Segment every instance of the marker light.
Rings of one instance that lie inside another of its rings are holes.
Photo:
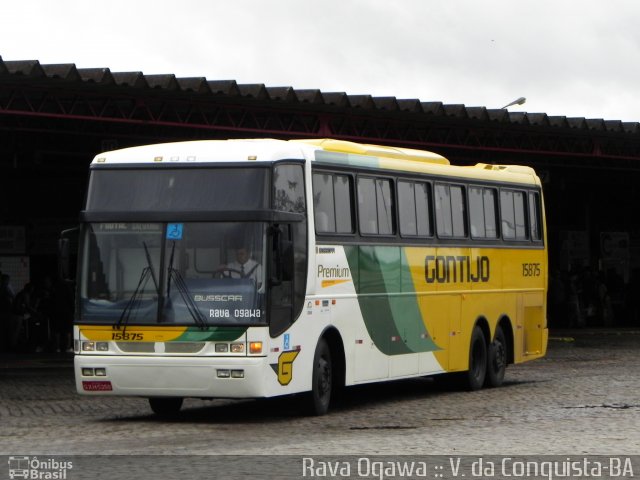
[[[258,354],[262,353],[262,342],[250,342],[250,346],[249,351],[252,354]]]
[[[235,344],[231,344],[231,352],[234,353],[240,353],[244,352],[244,344],[242,343],[233,343]]]

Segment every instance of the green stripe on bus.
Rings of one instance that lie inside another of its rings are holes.
[[[218,341],[223,342],[236,340],[246,333],[248,327],[208,327],[207,329],[203,330],[197,327],[189,327],[181,336],[174,340],[183,342],[186,341]]]
[[[345,246],[345,250],[356,288],[359,304],[367,330],[377,348],[386,355],[394,355],[438,350],[425,328],[418,304],[408,265],[404,254],[399,247],[361,246],[357,247]]]

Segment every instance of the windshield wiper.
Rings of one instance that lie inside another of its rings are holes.
[[[166,295],[169,306],[164,308],[170,308],[171,296],[170,298],[171,280],[173,279],[179,293],[188,311],[196,324],[202,329],[206,329],[208,325],[204,317],[192,298],[189,290],[180,272],[173,267],[173,263],[176,244],[174,240],[173,244],[168,269],[167,290]]]
[[[143,268],[137,285],[133,293],[122,312],[116,325],[119,329],[123,323],[125,329],[134,308],[141,301],[141,293],[144,291],[150,277],[154,284],[156,293],[159,294],[159,289],[157,279],[154,271],[152,265],[151,257],[149,253],[148,248],[145,242],[142,242],[144,248],[147,264],[147,266]]]

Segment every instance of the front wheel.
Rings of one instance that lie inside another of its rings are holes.
[[[493,342],[489,345],[488,356],[487,373],[485,381],[486,386],[491,387],[498,387],[502,385],[504,379],[507,363],[507,345],[506,338],[501,327],[497,326]]]
[[[332,394],[333,380],[333,371],[331,353],[328,345],[325,339],[321,339],[317,345],[314,357],[312,373],[312,389],[309,395],[308,401],[309,413],[318,416],[326,414],[329,408]]]
[[[163,417],[172,417],[177,415],[181,408],[183,402],[183,398],[179,397],[153,397],[149,399],[149,403],[152,410],[156,415]]]
[[[475,326],[472,333],[470,345],[469,362],[469,369],[466,376],[466,388],[473,391],[478,390],[483,386],[487,372],[487,347],[484,334],[482,330],[479,326]]]

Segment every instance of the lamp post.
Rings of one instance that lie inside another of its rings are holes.
[[[515,100],[502,107],[502,109],[505,109],[511,106],[516,105],[522,105],[526,102],[526,98],[524,97],[520,97]]]

